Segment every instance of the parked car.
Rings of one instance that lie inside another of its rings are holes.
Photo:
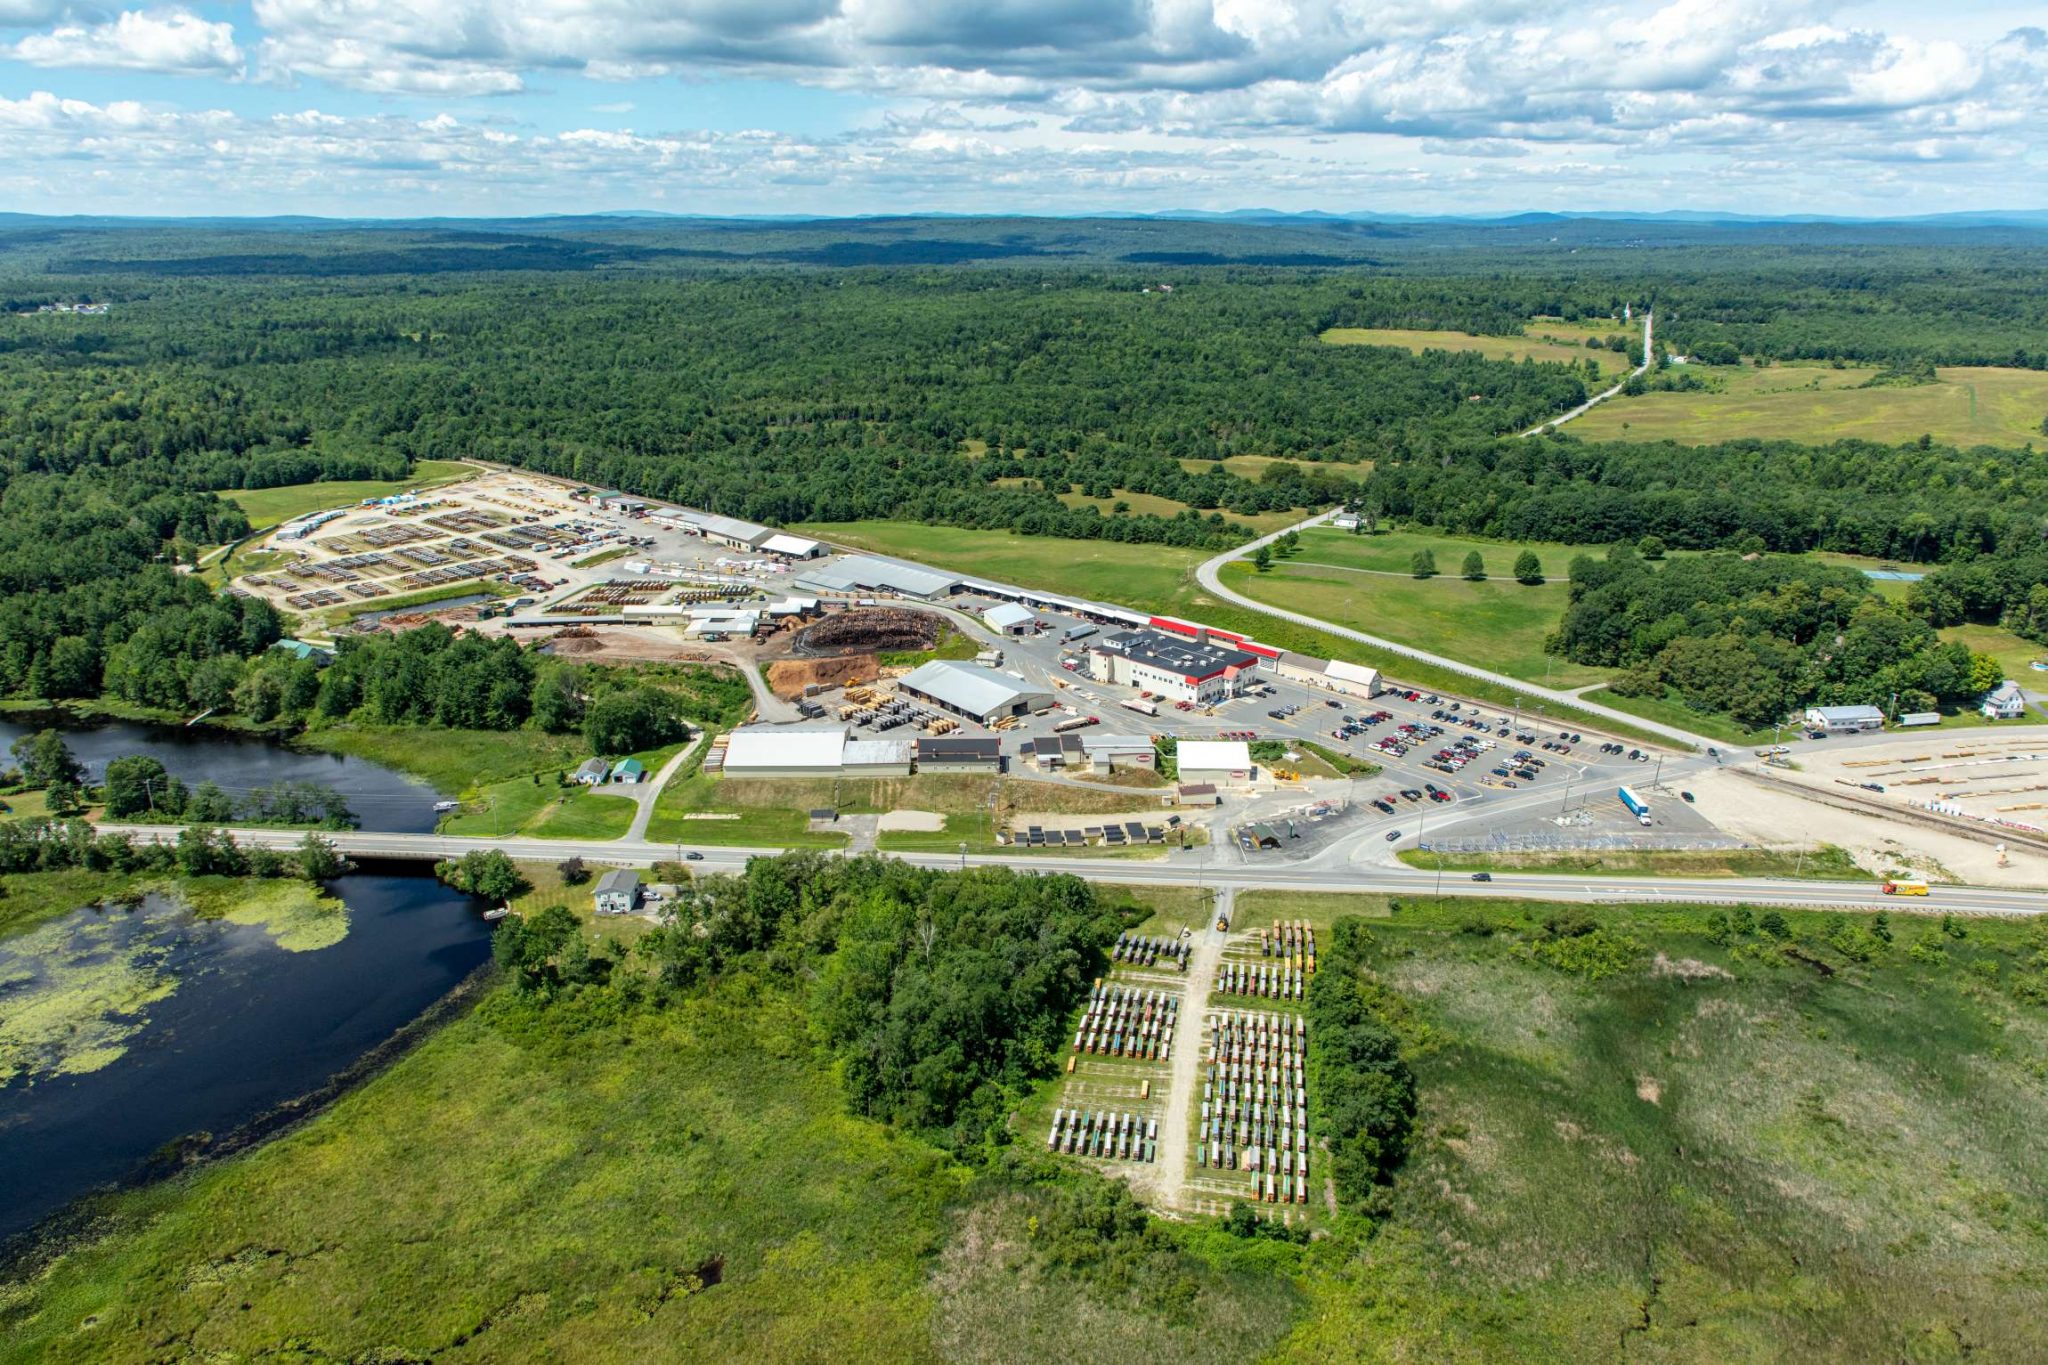
[[[1681,791],[1680,795],[1683,801],[1689,804],[1694,803],[1695,799],[1694,795],[1689,791]]]

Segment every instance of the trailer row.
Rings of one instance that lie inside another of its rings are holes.
[[[1285,965],[1312,973],[1315,968],[1316,946],[1314,930],[1304,921],[1286,921],[1274,920],[1270,930],[1258,930],[1261,958],[1278,958]]]
[[[1263,962],[1240,962],[1226,961],[1219,966],[1215,989],[1216,994],[1299,1002],[1305,998],[1306,970]]]
[[[1097,1112],[1063,1108],[1056,1110],[1048,1135],[1047,1146],[1049,1151],[1119,1160],[1156,1161],[1157,1119],[1124,1111]]]
[[[1307,1049],[1307,1022],[1299,1015],[1236,1011],[1214,1011],[1210,1020],[1210,1060],[1215,1061],[1239,1061],[1260,1062],[1305,1056]]]
[[[1137,935],[1127,932],[1120,935],[1112,950],[1114,962],[1153,967],[1163,955],[1170,964],[1184,970],[1191,953],[1190,945],[1185,938],[1163,938]]]
[[[1118,1022],[1135,1019],[1146,1020],[1162,1017],[1171,1025],[1177,1018],[1181,1001],[1179,992],[1107,983],[1097,979],[1092,990],[1085,1019],[1100,1022]]]

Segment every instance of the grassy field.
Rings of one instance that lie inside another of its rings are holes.
[[[1581,666],[1544,654],[1543,641],[1562,617],[1568,589],[1564,584],[1521,585],[1509,577],[1470,583],[1449,572],[1432,579],[1355,574],[1291,561],[1277,561],[1272,571],[1262,574],[1240,561],[1223,570],[1225,584],[1256,599],[1534,682],[1559,688],[1604,681],[1609,671]]]
[[[634,553],[636,548],[632,546],[618,546],[571,562],[571,568],[592,568],[624,558]]]
[[[309,730],[297,740],[301,746],[364,758],[421,777],[444,793],[457,794],[494,783],[570,768],[591,755],[580,735],[552,735],[537,731],[484,731],[414,728],[380,728],[348,726]]]
[[[478,469],[458,461],[421,460],[416,463],[415,476],[409,480],[396,482],[367,480],[319,482],[253,490],[225,490],[220,496],[240,506],[258,532],[318,511],[355,504],[364,499],[441,486],[478,475]]]
[[[1972,921],[1957,940],[1930,918],[1891,916],[1892,945],[1876,939],[1866,917],[1788,914],[1789,946],[1756,931],[1715,942],[1708,910],[1583,910],[1465,901],[1437,913],[1405,899],[1397,912],[1369,899],[1372,974],[1393,996],[1422,1099],[1415,1142],[1380,1235],[1347,1259],[1304,1277],[1309,1309],[1276,1358],[1327,1360],[1726,1360],[2037,1359],[2048,1353],[2048,1226],[2037,1213],[2048,1199],[2048,1016],[2007,989],[2041,943],[2033,926]],[[1557,915],[1594,936],[1547,935],[1541,925]],[[1571,965],[1605,959],[1627,964],[1607,976]]]
[[[2006,671],[2006,676],[2030,688],[2039,683],[2048,685],[2048,677],[2035,673],[2029,666],[2036,659],[2048,659],[2048,647],[2029,640],[1996,626],[1968,624],[1943,629],[1940,633],[1944,640],[1961,641],[1974,652],[1986,653],[1998,659]]]
[[[1751,730],[1724,716],[1704,714],[1671,699],[1621,696],[1604,687],[1583,694],[1585,699],[1654,721],[1684,728],[1698,734],[1733,745],[1748,746],[1771,743],[1774,733],[1769,727]]]
[[[1832,368],[1819,362],[1753,367],[1699,367],[1695,372],[1716,386],[1708,392],[1653,392],[1610,400],[1571,424],[1581,439],[1671,440],[1696,444],[1747,437],[1821,443],[1849,437],[1892,443],[1913,441],[1923,434],[1964,447],[1983,443],[2011,448],[2042,443],[2041,421],[2048,410],[2048,372],[1976,367],[1940,368],[1938,384],[1860,388],[1877,371],[1867,367]]]
[[[1115,602],[1142,603],[1171,600],[1193,582],[1193,568],[1209,556],[1201,551],[1164,546],[1074,540],[902,522],[878,521],[851,523],[813,523],[794,528],[799,534],[1028,586]]]
[[[1555,335],[1566,335],[1573,325],[1553,322],[1546,329],[1531,323],[1531,335],[1519,337],[1477,336],[1466,332],[1391,328],[1331,328],[1320,335],[1323,342],[1332,345],[1362,345],[1392,347],[1420,353],[1432,350],[1450,352],[1476,352],[1490,359],[1519,361],[1526,359],[1542,362],[1581,365],[1589,358],[1597,362],[1603,374],[1621,374],[1629,368],[1625,355],[1603,348],[1588,348],[1583,344],[1544,339],[1539,333],[1544,329]]]
[[[1514,562],[1524,550],[1536,552],[1547,582],[1566,583],[1571,559],[1581,554],[1604,557],[1609,547],[1550,542],[1522,542],[1483,540],[1420,529],[1384,530],[1371,535],[1357,534],[1319,526],[1303,533],[1293,564],[1316,564],[1410,576],[1414,553],[1426,549],[1434,554],[1441,576],[1457,577],[1467,554],[1476,550],[1483,558],[1489,581],[1512,583]]]
[[[1441,867],[1447,872],[1503,871],[1595,875],[1654,875],[1680,877],[1769,877],[1823,880],[1856,880],[1874,878],[1874,873],[1858,866],[1849,854],[1838,847],[1824,846],[1803,855],[1779,850],[1611,850],[1596,852],[1552,854],[1512,854],[1458,853],[1441,855]],[[1402,862],[1425,871],[1439,867],[1438,854],[1414,848],[1396,854]]]

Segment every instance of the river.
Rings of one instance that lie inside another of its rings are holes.
[[[0,940],[0,1240],[21,1233],[95,1188],[136,1177],[165,1146],[203,1135],[222,1136],[329,1081],[430,1006],[490,956],[490,933],[478,902],[441,886],[427,872],[378,867],[350,873],[327,886],[346,908],[345,922],[296,883],[253,883],[257,894],[313,917],[292,921],[275,908],[251,922],[199,918],[172,897],[150,894],[131,906],[87,906]],[[97,778],[110,758],[147,752],[188,783],[211,779],[233,794],[282,780],[315,781],[343,792],[366,829],[399,832],[431,831],[433,790],[370,761],[293,750],[252,736],[119,723],[65,731],[68,745]],[[0,723],[0,747],[34,727]]]
[[[211,779],[233,798],[285,781],[316,783],[342,793],[362,829],[398,833],[433,832],[438,818],[431,808],[439,795],[423,781],[365,759],[292,748],[258,736],[204,727],[180,727],[117,722],[83,725],[63,717],[46,721],[18,715],[0,722],[0,755],[21,736],[52,725],[62,731],[70,749],[97,783],[110,760],[132,755],[151,755],[189,787]],[[0,766],[11,766],[11,759],[0,757]]]

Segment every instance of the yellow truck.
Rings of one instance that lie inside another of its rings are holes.
[[[1905,896],[1928,896],[1930,892],[1929,884],[1925,880],[1913,879],[1893,879],[1882,883],[1883,894]]]

